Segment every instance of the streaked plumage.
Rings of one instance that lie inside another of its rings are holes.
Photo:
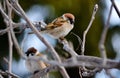
[[[64,14],[60,17],[59,17],[54,20],[53,21],[53,22],[48,24],[45,28],[40,31],[46,33],[48,34],[52,37],[56,39],[63,37],[64,37],[72,30],[74,26],[74,22],[75,18],[73,14],[69,13],[66,13]]]

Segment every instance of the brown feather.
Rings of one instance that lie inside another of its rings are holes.
[[[61,17],[56,19],[53,21],[53,22],[48,24],[45,29],[47,30],[56,28],[62,26],[64,22],[65,22],[67,21],[62,19],[64,18]]]

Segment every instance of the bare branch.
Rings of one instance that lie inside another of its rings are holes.
[[[73,63],[77,62],[76,59],[77,54],[78,55],[69,45],[66,39],[62,40],[61,41],[59,40],[63,45],[63,49],[67,51],[69,53],[70,53],[73,59]]]
[[[75,49],[78,50],[79,48],[82,44],[82,40],[79,36],[72,32],[70,33],[77,37],[79,44],[77,48]]]
[[[81,55],[83,55],[84,57],[85,48],[86,36],[89,30],[90,29],[95,18],[95,15],[98,9],[98,4],[95,4],[93,11],[92,16],[87,28],[86,29],[83,34],[83,37],[81,49]],[[86,63],[83,63],[82,67],[78,68],[81,69],[79,68],[85,68],[84,65]],[[78,71],[80,72],[81,70]]]
[[[12,56],[13,52],[12,54],[13,50],[13,44],[11,36],[11,32],[9,31],[8,30],[8,35],[9,47],[9,61],[8,70],[11,74],[12,70]],[[8,11],[8,15],[11,20],[12,18],[11,17],[12,9],[9,5],[8,1],[6,0]],[[12,25],[9,19],[9,26],[12,27]],[[11,78],[11,76],[9,74],[9,78]]]
[[[14,78],[20,78],[20,77],[14,74],[7,71],[5,72],[1,70],[0,69],[0,74],[6,76],[10,75],[11,76]]]
[[[2,15],[5,20],[9,20],[9,17],[8,16],[3,10],[1,3],[0,4],[0,11]]]
[[[9,64],[9,62],[7,58],[3,57],[3,61],[4,60],[6,64]]]
[[[120,19],[120,12],[117,6],[116,7],[116,2],[115,4],[114,0],[111,0],[112,4],[114,7]]]
[[[86,30],[84,31],[83,36],[83,40],[81,48],[81,52],[82,50],[81,54],[84,55],[85,50],[85,46],[86,36],[93,22],[95,18],[95,15],[98,9],[98,5],[97,3],[94,7],[91,19],[89,24]]]
[[[104,46],[106,38],[109,27],[109,23],[112,11],[113,6],[112,4],[110,10],[107,21],[102,32],[100,41],[99,42],[99,48],[101,56],[103,59],[103,65],[105,65],[107,57],[105,48],[105,44]]]
[[[17,50],[18,50],[18,52],[22,58],[23,56],[24,60],[26,58],[23,53],[19,46],[19,45],[15,36],[14,32],[13,31],[13,27],[11,26],[10,28],[13,41]],[[0,7],[0,11],[2,14],[4,18],[4,20],[7,26],[8,25],[9,27],[9,25],[8,21],[12,23],[12,21],[8,16],[3,10],[1,4]]]
[[[48,72],[58,69],[58,67],[56,66],[50,66],[46,68],[42,70],[41,70],[33,75],[31,78],[36,78],[45,77],[43,76],[47,75]]]
[[[16,28],[20,28],[22,32],[25,28],[29,28],[29,25],[26,23],[16,23],[12,22],[13,28],[15,29]],[[43,27],[40,26],[44,24],[41,23],[41,21],[39,22],[33,22],[33,25],[37,28],[39,29]],[[0,35],[2,35],[6,33],[10,30],[10,27],[8,27],[5,29],[0,30]]]
[[[11,33],[11,31],[8,31],[8,35],[9,43],[9,61],[8,70],[11,74],[12,70],[12,60],[13,48],[13,43]],[[6,0],[6,4],[8,9],[8,14],[9,18],[12,19],[11,14],[12,16],[12,9],[9,5],[8,0]],[[10,27],[11,30],[12,24],[12,23],[10,19],[9,21],[9,26],[7,27]],[[11,78],[10,74],[9,77],[10,78]]]
[[[63,45],[63,49],[64,49],[74,57],[76,57],[78,55],[69,45],[69,44],[66,39],[62,40],[61,42]]]
[[[32,60],[41,60],[51,65],[60,66],[70,67],[83,66],[83,64],[84,62],[85,66],[84,64],[85,67],[89,67],[90,69],[90,67],[95,68],[100,68],[101,69],[106,68],[104,69],[118,68],[119,70],[120,66],[120,62],[117,62],[114,60],[107,59],[106,62],[106,66],[105,66],[101,63],[103,63],[103,58],[96,57],[92,56],[88,56],[84,55],[86,56],[81,55],[77,55],[79,56],[76,56],[76,61],[78,61],[74,63],[73,60],[73,58],[66,59],[66,60],[60,63],[61,62],[56,61],[52,61],[41,58],[41,57],[29,59]]]
[[[0,35],[2,35],[6,33],[10,30],[10,27],[8,27],[5,29],[0,30]],[[13,28],[17,28],[21,26],[17,25],[19,26],[15,25],[17,26],[13,26]]]
[[[80,78],[82,78],[82,72],[80,71],[81,69],[79,66],[79,72]]]
[[[76,66],[82,66],[84,62],[85,65],[83,66],[89,67],[102,68],[100,69],[106,68],[104,69],[118,68],[119,70],[120,67],[119,62],[115,62],[114,60],[107,59],[106,64],[106,66],[102,65],[103,59],[98,57],[90,56],[84,56],[81,55],[77,56],[77,63],[76,64],[74,63],[73,65],[72,60],[71,58],[66,60],[65,62],[64,60],[64,65],[70,67],[68,66],[73,66],[71,67]]]
[[[7,10],[6,7],[6,1],[4,0],[3,3],[3,10],[6,11]]]
[[[0,73],[0,78],[5,78],[1,75]]]

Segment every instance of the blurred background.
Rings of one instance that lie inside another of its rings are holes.
[[[40,21],[44,21],[45,23],[49,23],[57,17],[61,16],[64,13],[71,13],[75,15],[75,25],[73,30],[71,31],[80,37],[82,40],[82,36],[84,31],[88,25],[91,18],[92,13],[94,5],[97,3],[99,7],[99,8],[94,21],[87,35],[86,41],[85,54],[85,55],[96,56],[100,56],[100,53],[98,49],[98,45],[103,27],[105,26],[108,15],[110,8],[111,3],[110,0],[56,0],[58,1],[52,0],[32,0],[26,1],[28,0],[19,0],[19,2],[22,7],[31,21],[35,22]],[[115,10],[113,9],[111,18],[110,22],[110,26],[105,43],[106,51],[107,51],[107,55],[109,59],[114,59],[118,61],[119,61],[120,57],[120,20]],[[25,31],[16,35],[17,38],[24,52],[28,50],[27,49],[34,46],[37,49],[41,52],[45,52],[47,48],[45,46],[34,34],[30,35],[27,34],[30,29],[28,28],[29,29],[25,29]],[[16,50],[14,47],[13,57],[12,72],[18,75],[23,78],[26,78],[27,74],[29,74],[24,64],[25,61],[22,59],[20,57],[16,51]],[[5,70],[8,68],[8,67],[4,60],[3,61],[3,57],[8,58],[9,53],[8,46],[8,38],[7,34],[3,34],[5,35],[0,35],[0,69]],[[55,40],[46,35],[43,35],[55,48],[59,53],[62,57],[64,57],[68,58],[69,56],[68,54],[64,53],[63,49],[62,51],[62,46]],[[66,36],[66,38],[67,40],[72,42],[74,47],[74,48],[78,54],[80,54],[81,48],[77,49],[79,44],[78,41],[77,37],[76,37],[70,33]],[[68,73],[69,74],[71,78],[80,78],[79,75],[78,68],[76,67],[72,68],[66,68]],[[111,78],[107,75],[106,75],[104,70],[102,70],[102,71],[91,77],[92,78]],[[110,72],[113,76],[115,78],[119,78],[120,71],[116,69],[112,69]],[[13,14],[13,18],[14,22],[25,22],[24,20],[19,17],[15,14]],[[3,21],[2,15],[0,13],[0,29],[2,29],[6,28],[6,27]],[[51,78],[62,78],[62,76],[58,73],[53,73],[55,74],[51,75]],[[115,0],[116,4],[120,11],[120,0]],[[22,43],[21,43],[23,40],[24,38],[24,42]]]

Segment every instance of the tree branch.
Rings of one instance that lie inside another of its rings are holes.
[[[107,21],[102,32],[101,37],[99,43],[99,48],[101,56],[103,59],[103,65],[107,64],[106,63],[107,55],[106,56],[105,44],[104,46],[106,38],[109,27],[109,23],[112,12],[113,5],[111,5],[108,17]]]
[[[98,68],[103,69],[103,68],[108,69],[116,68],[120,69],[120,62],[117,62],[114,60],[107,59],[106,61],[106,65],[103,65],[103,58],[91,56],[84,55],[86,56],[81,55],[77,55],[79,56],[76,56],[76,61],[74,64],[73,59],[74,58],[70,58],[65,60],[61,62],[55,61],[56,60],[52,61],[48,60],[45,59],[40,57],[36,58],[37,57],[33,58],[33,56],[31,60],[41,60],[49,64],[55,66],[53,65],[57,66],[72,67],[76,67],[83,66],[83,64],[84,62],[85,66],[84,64],[85,67],[89,67],[90,69],[90,67],[94,68]]]
[[[12,60],[13,48],[13,43],[11,33],[11,31],[8,31],[8,35],[9,47],[9,59],[8,70],[11,74],[12,70]],[[8,9],[8,15],[10,19],[9,19],[9,23],[8,27],[10,27],[11,29],[12,26],[10,18],[11,19],[12,19],[11,15],[12,13],[12,9],[9,5],[8,1],[6,0],[6,4]],[[11,78],[10,74],[9,77],[10,78]]]
[[[6,76],[10,75],[11,76],[14,78],[20,78],[20,77],[14,74],[7,71],[5,72],[1,70],[0,69],[0,74]]]
[[[83,36],[83,40],[81,48],[81,52],[82,50],[81,54],[84,55],[85,50],[85,46],[86,36],[89,30],[90,29],[95,18],[95,15],[98,9],[98,5],[97,3],[94,7],[91,19],[89,24],[85,31],[84,30]]]
[[[120,12],[114,1],[115,0],[111,0],[112,4],[114,7],[120,19]]]
[[[41,70],[32,76],[31,78],[38,78],[43,77],[48,73],[51,71],[58,69],[58,66],[50,66],[46,68],[42,70]]]
[[[19,45],[16,38],[13,30],[13,26],[11,26],[10,29],[12,38],[15,46],[18,51],[17,51],[20,55],[22,58],[26,59],[26,58],[19,46]],[[0,12],[1,12],[4,19],[4,22],[7,23],[5,24],[9,26],[9,21],[8,23],[9,19],[12,24],[12,21],[8,16],[3,10],[2,5],[1,7],[1,2],[0,5]]]
[[[13,28],[13,29],[18,28],[22,29],[19,31],[23,31],[25,28],[29,28],[29,25],[26,23],[16,23],[12,22]],[[44,27],[40,26],[43,25],[41,21],[37,22],[33,22],[33,25],[37,28],[39,29]],[[6,33],[10,30],[10,27],[5,28],[7,29],[1,29],[0,31],[0,35],[2,35]]]

